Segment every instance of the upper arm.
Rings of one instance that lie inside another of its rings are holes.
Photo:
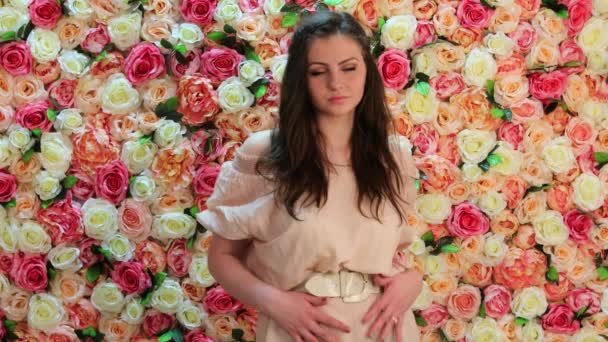
[[[269,151],[271,143],[271,136],[273,130],[269,129],[256,132],[250,135],[243,143],[239,148],[238,151],[241,155],[255,157],[259,157],[265,154]]]
[[[213,233],[211,241],[209,248],[209,254],[210,258],[223,254],[232,255],[240,259],[243,256],[246,249],[252,241],[251,239],[232,240],[224,238],[217,234]]]

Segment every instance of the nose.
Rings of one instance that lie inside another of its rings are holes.
[[[333,70],[329,72],[328,83],[328,88],[331,90],[338,90],[342,88],[343,86],[344,81],[342,77],[338,71]]]

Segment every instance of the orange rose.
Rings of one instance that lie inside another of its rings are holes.
[[[518,219],[520,223],[530,223],[533,219],[537,217],[545,211],[546,211],[546,193],[541,191],[538,192],[530,193],[521,201],[517,205],[514,212]]]
[[[467,270],[464,274],[462,280],[467,283],[479,287],[484,287],[488,285],[492,282],[492,273],[493,275],[492,267],[485,266],[479,263],[473,263]]]
[[[568,123],[572,117],[560,106],[557,106],[556,109],[547,115],[543,116],[542,120],[546,121],[553,127],[553,131],[557,134],[562,135]]]
[[[91,65],[90,73],[91,77],[95,78],[104,79],[104,80],[113,74],[121,72],[124,66],[125,60],[124,56],[119,52],[115,51],[113,52],[108,52],[105,58],[98,61],[94,61]]]
[[[110,341],[128,341],[137,331],[139,327],[138,325],[132,325],[118,318],[112,318],[114,317],[103,315],[99,323],[99,330],[104,334],[106,339]]]
[[[189,189],[183,188],[184,189],[169,190],[165,192],[161,195],[157,197],[154,201],[151,206],[151,212],[155,215],[159,215],[163,213],[178,211],[182,211],[193,206],[194,204],[194,198],[192,193]]]
[[[35,192],[31,183],[25,183],[20,185],[20,188],[16,195],[16,206],[10,210],[14,210],[14,217],[21,219],[30,219],[34,218],[35,214],[40,208],[40,202]]]
[[[515,215],[509,210],[503,210],[497,215],[491,219],[490,225],[492,232],[506,236],[511,236],[517,232],[519,227],[519,223]]]
[[[579,155],[587,150],[588,147],[595,141],[597,136],[597,132],[594,127],[594,124],[588,120],[580,117],[575,117],[571,119],[566,127],[565,133],[571,142],[575,155]]]
[[[465,52],[469,52],[473,49],[480,46],[483,41],[483,31],[479,29],[469,28],[464,27],[460,26],[454,30],[454,32],[448,37],[451,41],[455,42],[464,48]]]
[[[496,283],[501,284],[511,289],[519,289],[530,286],[539,286],[544,283],[547,265],[547,261],[544,255],[539,251],[535,249],[522,250],[516,247],[510,247],[501,264],[494,268],[494,278]]]
[[[77,47],[83,40],[85,36],[85,33],[89,28],[86,22],[83,20],[71,17],[64,17],[58,21],[55,31],[59,36],[62,48],[66,50],[71,50]]]
[[[234,160],[234,159],[236,155],[236,150],[243,144],[239,141],[229,141],[225,143],[224,142],[224,146],[223,153],[217,160],[220,164],[228,160]]]
[[[359,0],[354,11],[353,15],[358,19],[359,23],[365,26],[370,29],[377,30],[378,26],[377,26],[379,18],[381,14],[375,0]]]
[[[559,283],[555,284],[551,282],[544,283],[544,290],[548,300],[553,302],[553,301],[557,302],[560,301],[566,297],[570,291],[574,289],[574,285],[565,277],[565,273],[561,272],[558,275],[558,282]]]
[[[471,191],[469,183],[465,182],[453,182],[448,188],[446,193],[449,198],[453,204],[457,204],[462,202],[468,199],[470,195]]]
[[[541,1],[539,0],[515,0],[516,4],[521,8],[521,19],[524,20],[528,20],[532,19],[539,10],[540,9]]]
[[[422,157],[416,164],[416,167],[425,174],[426,178],[421,181],[423,188],[428,191],[441,192],[445,192],[450,184],[451,184],[457,180],[457,171],[455,166],[448,160],[442,157],[435,155],[430,155]]]
[[[501,187],[499,185],[499,180],[496,174],[490,173],[486,173],[481,175],[477,181],[473,183],[472,190],[473,196],[478,197],[482,196],[488,192]]]
[[[270,68],[273,58],[282,54],[282,52],[279,43],[275,40],[265,36],[262,40],[255,42],[253,46],[255,51],[258,55],[261,61],[262,66],[266,69]]]
[[[397,133],[401,135],[410,138],[413,132],[414,126],[410,116],[404,113],[402,113],[395,116],[393,116],[393,125]]]
[[[454,96],[449,101],[455,105],[457,110],[462,113],[465,127],[470,129],[491,130],[496,130],[500,126],[502,119],[493,118],[490,112],[491,106],[486,97],[485,91],[481,88],[471,87]]]
[[[40,160],[38,154],[34,154],[28,162],[24,162],[22,158],[14,159],[12,163],[9,167],[10,173],[14,175],[19,183],[28,183],[33,182],[35,176],[39,173],[41,169],[41,165]]]
[[[547,203],[550,209],[564,213],[574,207],[574,205],[571,197],[573,190],[571,186],[563,184],[558,184],[547,190]]]
[[[78,301],[72,304],[70,303],[66,304],[66,310],[69,315],[71,324],[74,328],[79,329],[85,329],[89,327],[97,328],[99,316],[99,312],[97,311],[89,300],[81,297]]]
[[[437,115],[433,123],[439,134],[442,135],[455,134],[461,131],[463,127],[463,123],[457,110],[456,109],[454,104],[443,102],[439,102],[437,110]]]
[[[208,335],[216,340],[224,341],[225,340],[230,340],[230,336],[232,336],[232,330],[239,328],[238,322],[236,320],[232,315],[228,314],[215,314],[209,316],[205,321],[205,331]]]
[[[156,273],[164,270],[166,266],[166,256],[164,251],[162,247],[157,243],[149,240],[145,240],[137,244],[135,252],[135,259],[142,262],[149,269],[152,274],[156,274]]]
[[[216,127],[224,132],[225,136],[232,140],[239,141],[243,141],[245,137],[240,124],[238,117],[232,113],[223,113],[223,112],[215,116],[214,123]]]
[[[181,78],[178,85],[177,92],[179,106],[178,111],[183,114],[182,121],[187,124],[195,126],[201,125],[213,119],[219,109],[217,93],[213,88],[211,82],[200,74],[195,74],[191,75],[187,75]]]
[[[431,20],[436,12],[437,12],[438,6],[436,2],[431,0],[422,0],[418,1],[415,1],[413,5],[413,13],[415,17],[419,20]]]
[[[527,69],[524,55],[514,53],[509,56],[497,59],[497,71],[496,78],[502,78],[510,75],[517,76],[522,76],[526,74]]]
[[[559,173],[555,175],[555,180],[561,183],[567,184],[571,183],[581,174],[581,170],[578,163],[576,164],[575,164],[573,168],[566,172]]]
[[[601,151],[608,152],[608,129],[603,129],[598,132],[598,136],[594,146],[596,151],[600,152]]]
[[[512,241],[515,246],[524,250],[532,248],[536,244],[534,228],[530,225],[521,225],[518,230],[516,235],[514,236]]]
[[[107,133],[105,130],[97,129],[88,126],[82,133],[76,133],[71,136],[73,147],[73,165],[77,168],[91,177],[95,176],[97,167],[105,165],[119,158],[119,154],[120,148]]]
[[[194,173],[194,165],[195,155],[193,151],[189,140],[184,140],[181,146],[159,150],[154,159],[151,168],[156,180],[169,189],[186,188],[192,181]]]
[[[186,295],[191,301],[196,302],[202,302],[205,297],[206,292],[206,288],[198,284],[188,277],[182,279],[181,285],[182,289]]]
[[[507,207],[512,210],[522,198],[523,199],[526,190],[528,186],[526,182],[523,179],[516,175],[512,175],[507,177],[504,181],[501,191],[505,197],[507,201]]]

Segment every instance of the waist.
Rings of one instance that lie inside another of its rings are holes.
[[[337,272],[317,273],[319,272],[312,273],[308,279],[294,289],[294,290],[308,293],[315,296],[320,297],[339,298],[346,303],[352,303],[361,302],[365,300],[372,294],[382,293],[381,288],[373,284],[372,275],[344,269]]]

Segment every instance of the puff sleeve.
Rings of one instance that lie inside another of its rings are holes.
[[[269,181],[262,176],[256,173],[255,166],[258,159],[270,147],[270,135],[265,130],[254,134],[248,138],[242,146],[236,150],[235,157],[232,161],[226,161],[222,165],[212,193],[206,203],[207,209],[197,214],[196,219],[208,230],[226,239],[235,240],[258,238],[262,229],[266,224],[267,218],[264,214],[269,203],[272,199],[272,190]]]

